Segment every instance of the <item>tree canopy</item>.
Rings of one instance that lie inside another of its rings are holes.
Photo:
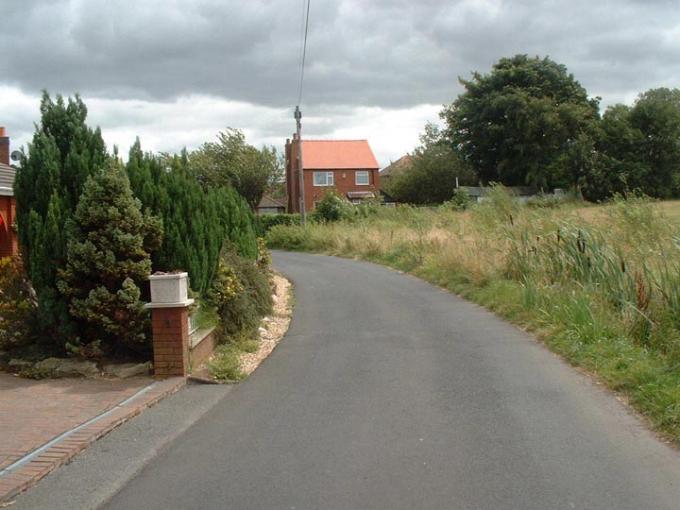
[[[508,185],[530,185],[538,187],[565,187],[575,185],[578,179],[577,170],[567,156],[577,155],[583,146],[588,144],[598,117],[598,99],[589,99],[586,91],[563,66],[547,58],[516,56],[499,60],[488,74],[473,73],[472,80],[460,80],[465,90],[454,102],[442,111],[441,116],[447,123],[445,134],[451,144],[472,166],[484,183],[499,182]]]
[[[207,186],[231,186],[243,196],[252,209],[258,205],[264,193],[279,182],[282,172],[282,166],[280,158],[275,148],[264,146],[260,150],[246,143],[244,134],[239,130],[229,128],[224,132],[219,132],[216,142],[207,142],[189,155],[189,168],[201,183]]]
[[[421,145],[415,149],[410,160],[409,166],[402,172],[391,178],[386,191],[398,201],[416,204],[427,204],[440,203],[451,199],[455,191],[457,179],[459,185],[474,185],[477,181],[477,177],[468,164],[464,162],[460,156],[443,137],[439,129],[435,124],[428,123],[420,139]]]

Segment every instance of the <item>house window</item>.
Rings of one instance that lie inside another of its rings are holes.
[[[334,176],[333,172],[327,172],[315,171],[313,175],[313,186],[334,186]]]
[[[357,171],[355,174],[355,184],[358,185],[369,185],[369,172],[367,171]]]

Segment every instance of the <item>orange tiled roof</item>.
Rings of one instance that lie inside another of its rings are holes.
[[[367,141],[367,140],[303,140],[303,163],[305,169],[378,169],[379,165]]]

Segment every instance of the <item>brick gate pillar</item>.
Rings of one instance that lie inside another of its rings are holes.
[[[162,378],[176,376],[187,376],[189,372],[189,306],[195,301],[187,298],[188,280],[187,273],[175,273],[173,274],[154,274],[149,277],[151,286],[151,302],[146,305],[152,312],[153,347],[154,355],[154,376]]]

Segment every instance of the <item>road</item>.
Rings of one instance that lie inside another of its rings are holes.
[[[220,402],[155,458],[105,506],[109,509],[490,509],[680,509],[680,454],[657,440],[616,398],[553,355],[527,334],[474,305],[412,277],[371,264],[323,256],[274,253],[275,266],[295,282],[296,306],[290,330],[278,348],[254,375],[228,393]]]

